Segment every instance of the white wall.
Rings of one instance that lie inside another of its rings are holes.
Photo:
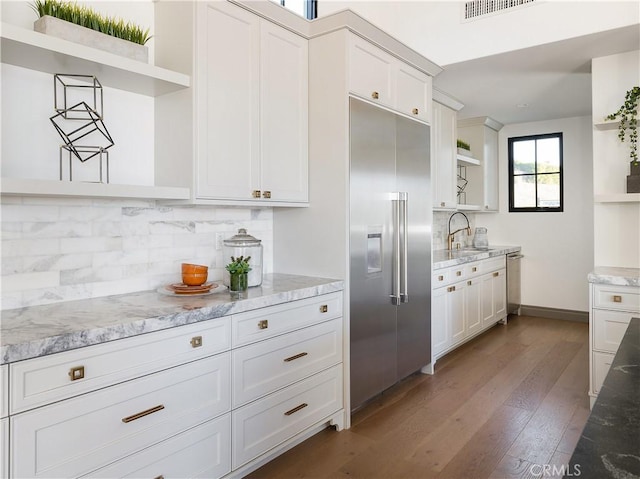
[[[594,207],[594,263],[598,266],[606,266],[640,268],[640,202],[630,203],[596,203]],[[592,64],[592,101],[594,122],[602,121],[606,115],[617,111],[623,102],[627,91],[640,84],[640,50],[593,59]],[[626,177],[629,173],[629,142],[621,143],[617,137],[618,129],[602,129],[596,128],[593,135],[593,152],[594,194],[599,195],[624,194],[626,190]]]
[[[436,63],[443,66],[472,59],[566,39],[635,24],[640,21],[640,3],[631,1],[542,1],[471,21],[463,21],[463,1],[383,1],[351,0],[345,1],[319,0],[318,5],[319,17],[342,9],[349,8]]]
[[[487,226],[490,243],[521,245],[524,258],[522,264],[522,304],[578,311],[588,311],[588,300],[587,275],[593,268],[593,211],[592,207],[593,183],[591,162],[592,154],[592,129],[590,116],[538,122],[507,125],[499,132],[499,162],[500,208],[497,214],[476,214],[476,226]],[[563,132],[564,204],[564,213],[508,213],[508,172],[507,139],[513,137],[556,132]]]

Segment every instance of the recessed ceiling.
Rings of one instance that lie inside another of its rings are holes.
[[[444,66],[445,70],[434,79],[434,86],[458,100],[466,106],[458,113],[458,119],[488,116],[502,123],[507,124],[591,115],[591,60],[590,59],[640,49],[640,29],[638,25],[626,27],[510,52]]]

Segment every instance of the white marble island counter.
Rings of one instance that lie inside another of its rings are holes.
[[[631,286],[640,287],[640,268],[632,268],[612,267],[600,266],[595,268],[588,276],[588,282],[595,284],[602,284],[622,286]]]
[[[431,269],[436,270],[457,265],[490,258],[508,254],[521,251],[521,246],[510,246],[500,245],[498,246],[491,246],[486,250],[465,249],[455,250],[437,250],[433,251],[432,260],[433,265]]]
[[[280,274],[266,274],[261,287],[249,288],[244,299],[233,300],[225,287],[211,295],[182,297],[164,295],[154,291],[148,291],[2,311],[0,330],[0,364],[9,363],[169,328],[329,293],[343,290],[344,284],[339,280]]]

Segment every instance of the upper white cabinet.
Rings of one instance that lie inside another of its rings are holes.
[[[170,42],[162,47],[178,58],[195,58],[193,64],[187,66],[193,73],[195,86],[190,95],[174,96],[163,101],[156,113],[160,118],[156,146],[159,158],[156,179],[162,184],[178,181],[185,186],[194,186],[191,203],[285,206],[306,206],[308,198],[308,40],[229,2],[196,3],[190,16],[183,15],[184,5],[159,2],[156,9],[156,30],[172,32],[181,24],[180,31],[192,31],[193,46],[188,42]],[[176,132],[174,117],[178,114],[192,116],[193,123]],[[168,56],[160,61],[181,62]],[[162,138],[172,138],[171,144]]]
[[[456,119],[457,113],[464,105],[445,95],[440,91],[434,90],[432,106],[432,159],[431,163],[432,173],[432,197],[434,209],[445,210],[451,210],[456,209],[457,205],[456,159],[457,123]]]
[[[352,34],[350,38],[349,51],[349,90],[353,93],[372,102],[386,106],[399,112],[426,122],[431,122],[431,96],[432,80],[430,76],[405,63],[364,39]]]
[[[502,128],[502,124],[488,117],[480,117],[457,121],[458,132],[458,138],[470,144],[472,156],[481,163],[477,166],[467,168],[466,205],[473,205],[483,211],[498,211],[499,206],[498,199],[498,131]]]

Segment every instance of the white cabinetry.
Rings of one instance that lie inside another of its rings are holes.
[[[472,156],[481,163],[477,166],[467,169],[466,205],[462,205],[461,209],[465,206],[478,208],[483,211],[498,211],[499,206],[498,187],[499,172],[498,167],[498,132],[503,125],[488,117],[470,118],[457,121],[458,137],[470,145]]]
[[[506,318],[506,258],[502,257],[487,259],[434,271],[432,298],[432,352],[435,360],[494,324]]]
[[[0,365],[0,478],[9,478],[9,434],[8,411],[9,384],[8,377],[8,365]]]
[[[405,63],[364,39],[351,33],[349,48],[349,90],[355,94],[374,103],[383,105],[409,116],[420,119],[426,122],[431,122],[431,93],[432,81],[431,77]]]
[[[433,205],[434,209],[454,210],[457,206],[456,157],[457,147],[457,128],[456,113],[463,105],[434,89],[433,102],[432,125],[432,161],[431,159]]]
[[[307,39],[229,2],[196,2],[192,16],[184,16],[184,5],[168,2],[156,9],[156,25],[160,32],[174,32],[176,28],[192,33],[193,48],[189,42],[177,42],[162,46],[177,59],[194,56],[194,64],[189,66],[193,73],[195,86],[190,95],[168,97],[161,102],[158,114],[160,126],[166,134],[174,136],[176,144],[159,152],[157,181],[164,184],[178,179],[187,186],[195,186],[192,203],[285,206],[305,206],[308,202],[308,43]],[[188,128],[174,135],[174,116],[179,113],[193,115],[192,131]],[[166,57],[163,61],[172,62],[180,61]]]
[[[593,405],[626,330],[631,318],[640,315],[640,287],[620,286],[601,284],[590,284],[590,391],[591,407]]]
[[[344,427],[342,358],[343,354],[342,292],[337,292],[147,334],[13,363],[0,367],[1,393],[1,477],[222,477],[234,470],[239,476],[257,467],[327,423]]]

